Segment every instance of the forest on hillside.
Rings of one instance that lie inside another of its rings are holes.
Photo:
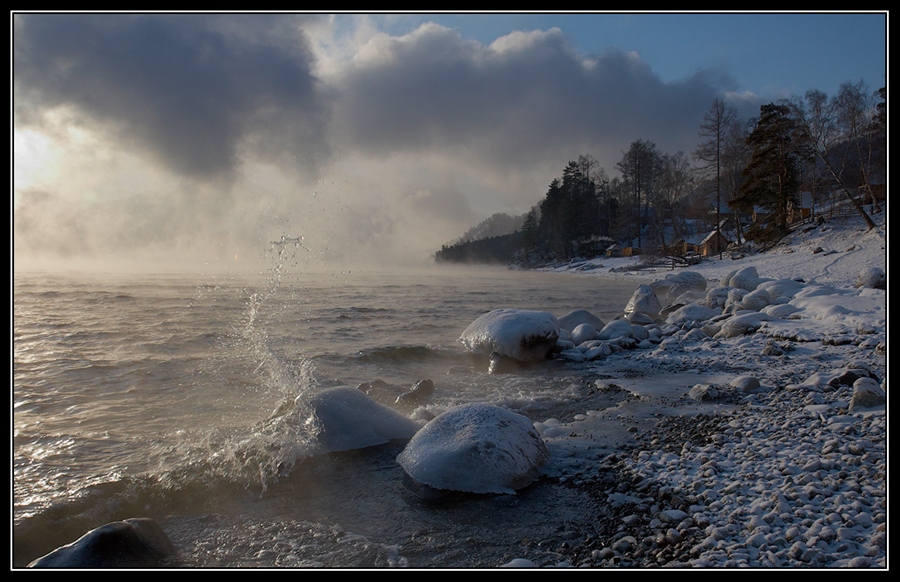
[[[838,194],[873,227],[865,207],[879,211],[886,201],[886,87],[872,93],[864,83],[847,83],[831,99],[819,90],[761,106],[758,117],[743,120],[719,98],[712,103],[698,127],[699,142],[691,154],[661,152],[652,141],[641,139],[632,142],[615,167],[618,174],[612,177],[591,154],[581,155],[563,168],[561,176],[553,178],[542,198],[523,216],[495,214],[435,253],[435,262],[512,263],[527,267],[573,259],[601,256],[610,245],[617,244],[645,254],[660,252],[674,241],[702,232],[714,231],[727,218],[734,218],[745,240],[762,244],[782,238],[805,204],[819,205]]]

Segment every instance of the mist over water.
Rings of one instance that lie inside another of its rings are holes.
[[[217,536],[224,547],[246,547],[247,555],[210,556],[189,548],[185,556],[194,566],[304,564],[285,555],[255,563],[250,548],[260,545],[259,531],[320,531],[311,544],[323,555],[308,564],[343,566],[358,558],[369,564],[406,560],[386,550],[415,532],[395,524],[397,514],[430,522],[435,516],[411,500],[395,460],[403,444],[323,456],[314,454],[318,425],[308,404],[311,394],[331,386],[361,386],[373,398],[407,415],[426,419],[454,405],[472,401],[494,402],[538,421],[608,406],[611,402],[591,401],[590,381],[580,372],[550,363],[501,376],[486,374],[486,363],[466,355],[456,338],[481,313],[499,307],[542,309],[558,315],[583,307],[608,320],[620,312],[635,286],[564,275],[462,267],[397,270],[316,270],[309,268],[310,249],[302,238],[288,236],[272,241],[258,274],[129,274],[16,272],[14,279],[14,560],[27,562],[111,520],[147,515],[162,520],[179,543],[193,542],[192,536]],[[435,396],[420,406],[398,406],[396,397],[422,379],[434,380]],[[440,536],[452,547],[454,537],[465,533],[470,507],[461,506],[458,522]],[[333,528],[365,536],[356,547]],[[244,530],[249,519],[256,535]]]

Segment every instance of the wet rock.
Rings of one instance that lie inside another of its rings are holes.
[[[156,521],[148,518],[133,518],[120,521],[112,522],[90,531],[77,540],[31,562],[28,568],[102,568],[107,569],[154,568],[173,566],[177,560],[177,552],[171,541]]]

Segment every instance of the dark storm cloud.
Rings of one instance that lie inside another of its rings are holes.
[[[311,71],[313,58],[297,26],[303,22],[299,18],[267,15],[195,15],[31,14],[14,16],[14,94],[17,125],[41,123],[46,110],[62,106],[75,115],[77,121],[93,128],[100,127],[126,149],[139,148],[181,175],[204,178],[228,177],[248,149],[261,156],[288,156],[309,162],[326,151],[321,130],[327,111],[316,98],[316,81]]]
[[[714,70],[665,84],[638,55],[613,51],[600,55],[580,55],[560,30],[512,33],[488,45],[462,38],[458,32],[430,23],[402,37],[376,33],[358,45],[373,30],[351,16],[277,15],[16,14],[13,23],[14,122],[17,130],[31,127],[54,144],[59,180],[40,175],[16,190],[15,251],[51,254],[134,253],[151,248],[166,256],[249,256],[280,237],[301,234],[315,255],[390,261],[401,255],[431,259],[433,252],[494,212],[523,213],[542,198],[550,181],[580,154],[591,154],[610,175],[632,141],[647,138],[667,153],[693,150],[703,113],[733,82]],[[36,146],[21,153],[23,169],[54,161]],[[70,139],[53,140],[74,125],[89,130]],[[351,22],[349,35],[333,34]]]
[[[663,83],[638,56],[617,51],[591,57],[578,55],[557,28],[546,32],[515,33],[487,46],[460,38],[457,32],[430,23],[401,38],[376,37],[339,80],[340,104],[336,118],[345,122],[350,142],[374,152],[465,146],[494,161],[527,165],[546,158],[563,147],[594,145],[622,150],[635,139],[651,139],[665,150],[691,149],[695,144],[698,125],[704,113],[729,79],[706,73],[675,83]]]

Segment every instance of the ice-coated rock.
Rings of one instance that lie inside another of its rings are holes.
[[[318,425],[318,442],[323,452],[335,452],[358,449],[384,444],[395,439],[410,439],[422,426],[415,421],[376,401],[357,388],[345,387],[335,387],[318,392],[309,399],[309,405],[313,413],[314,422]]]
[[[744,297],[750,292],[742,288],[732,287],[729,288],[723,310],[727,313],[733,312],[740,309],[740,303]]]
[[[699,304],[710,308],[722,310],[727,302],[728,295],[732,288],[728,287],[715,287],[708,290],[705,298],[697,302]]]
[[[721,282],[722,286],[728,286],[740,288],[749,291],[753,291],[761,284],[771,279],[760,278],[755,267],[750,266],[734,271],[726,275]]]
[[[762,282],[757,289],[765,289],[768,293],[773,303],[783,297],[791,298],[806,285],[804,283],[789,279],[779,279]]]
[[[667,317],[666,322],[672,324],[680,324],[692,321],[700,322],[708,320],[721,314],[721,310],[711,308],[698,304],[690,304],[682,307],[673,312]]]
[[[656,294],[650,285],[640,284],[636,289],[626,305],[624,312],[627,314],[635,312],[643,313],[653,318],[659,315],[660,311],[662,310],[662,306]]]
[[[785,319],[802,310],[790,304],[771,304],[760,310],[763,313],[775,318]]]
[[[675,300],[686,293],[693,292],[705,292],[707,285],[707,281],[701,274],[693,271],[683,271],[675,274],[668,274],[665,279],[653,282],[650,286],[659,298],[669,301]]]
[[[630,321],[626,319],[617,319],[610,322],[599,331],[597,339],[604,340],[608,340],[623,337],[632,337],[632,325]]]
[[[587,323],[583,323],[574,328],[571,333],[571,340],[576,346],[588,341],[596,339],[598,334],[597,329],[592,325]]]
[[[754,332],[760,328],[764,322],[771,321],[771,317],[763,313],[750,312],[736,315],[730,318],[723,323],[720,331],[714,336],[718,339],[735,337]]]
[[[748,293],[742,297],[738,305],[738,309],[745,310],[759,311],[767,305],[771,304],[771,298],[768,292],[764,289],[757,289]]]
[[[555,316],[547,312],[506,308],[491,311],[481,315],[464,330],[459,340],[468,350],[474,353],[487,356],[496,353],[522,361],[535,361],[544,359],[554,347],[559,337],[560,329],[559,323]]]
[[[414,481],[436,489],[476,493],[499,493],[512,494],[531,483],[549,456],[548,449],[530,420],[525,417],[494,405],[479,403],[468,403],[450,409],[434,418],[413,437],[397,458],[397,462]]]
[[[571,311],[558,318],[558,323],[561,329],[571,333],[578,325],[585,324],[590,324],[596,329],[601,329],[605,324],[601,319],[589,311],[582,309]]]

